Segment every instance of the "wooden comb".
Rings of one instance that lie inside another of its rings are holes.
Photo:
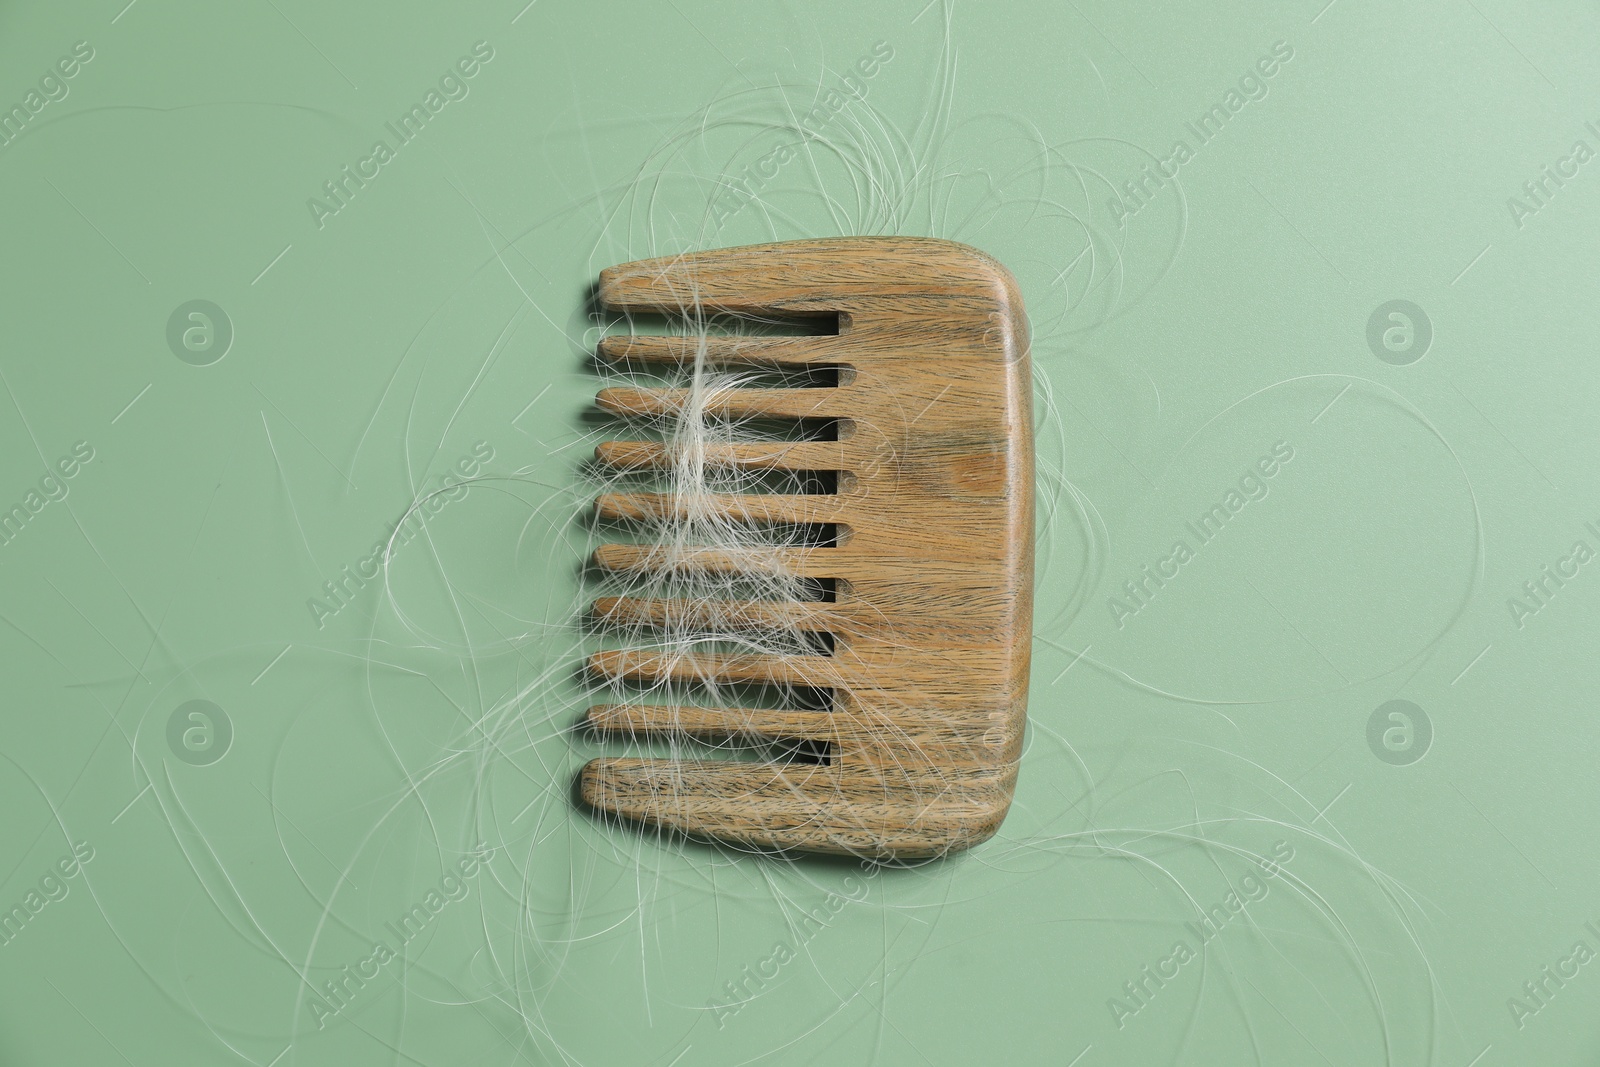
[[[799,687],[827,698],[821,710],[607,704],[590,708],[585,723],[603,734],[705,739],[735,735],[802,740],[820,762],[600,758],[581,769],[582,800],[606,814],[746,847],[905,859],[937,856],[979,843],[996,833],[1012,800],[1023,738],[1030,657],[1033,565],[1033,458],[1028,324],[1014,280],[998,262],[969,246],[934,238],[872,237],[792,241],[639,261],[602,271],[597,300],[612,312],[838,320],[836,336],[614,336],[601,340],[600,357],[618,361],[758,368],[838,368],[836,386],[732,389],[713,398],[719,414],[731,417],[836,420],[837,439],[709,445],[709,461],[758,470],[837,472],[833,494],[729,494],[716,502],[733,519],[800,527],[828,524],[836,533],[829,542],[773,550],[784,566],[833,593],[822,601],[736,603],[628,596],[597,600],[594,615],[612,623],[656,627],[711,617],[720,625],[789,627],[826,635],[825,654],[660,653],[629,648],[593,654],[588,670],[609,681],[639,683],[706,680]],[[761,564],[714,547],[665,559],[649,545],[612,543],[598,548],[593,563],[604,571],[640,574],[665,567],[726,573]],[[609,387],[598,394],[598,406],[614,415],[670,417],[686,403],[687,390]],[[670,522],[683,511],[671,493],[606,493],[595,506],[602,519]],[[608,442],[597,447],[596,459],[614,467],[669,466],[671,444]]]

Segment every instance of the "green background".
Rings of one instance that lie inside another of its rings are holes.
[[[1592,317],[1600,209],[1600,88],[1592,4],[1297,2],[1292,4],[565,2],[344,4],[100,0],[0,4],[0,109],[18,105],[80,40],[94,53],[0,152],[5,225],[0,254],[0,512],[23,509],[0,549],[0,651],[5,667],[0,906],[27,915],[0,948],[0,1064],[537,1064],[1581,1064],[1600,1056],[1600,863],[1588,839],[1600,801],[1594,694],[1600,535]],[[584,295],[600,268],[639,257],[761,240],[859,233],[947,236],[983,247],[1016,273],[1033,321],[1040,533],[1030,737],[1014,808],[999,837],[966,855],[904,871],[770,860],[608,828],[573,809],[571,775],[605,747],[576,734],[585,578],[595,338]],[[479,43],[490,59],[332,215],[308,206]],[[333,612],[309,605],[416,506],[427,529]],[[193,299],[219,306],[233,338],[202,332],[169,345],[169,319]],[[395,960],[369,962],[390,924],[419,904],[430,918]],[[1182,540],[1193,556],[1114,608]],[[1221,502],[1231,516],[1204,544],[1186,526]],[[1189,127],[1217,105],[1227,117],[1204,142]],[[337,1011],[313,991],[345,981]],[[806,147],[772,174],[772,151]]]

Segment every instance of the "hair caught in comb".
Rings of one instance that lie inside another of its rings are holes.
[[[582,799],[603,813],[740,846],[905,859],[935,856],[976,844],[996,832],[1012,799],[1023,736],[1031,633],[1033,470],[1027,325],[1010,273],[982,252],[954,242],[912,238],[841,238],[762,245],[631,263],[602,272],[598,299],[610,311],[669,315],[687,324],[684,335],[611,335],[599,345],[603,361],[675,374],[671,387],[613,387],[598,394],[602,410],[656,431],[656,439],[601,444],[595,459],[622,477],[655,477],[654,485],[600,496],[596,516],[640,538],[600,546],[593,562],[618,589],[594,603],[594,622],[628,646],[594,653],[588,670],[622,692],[622,699],[590,708],[586,722],[598,732],[668,743],[669,758],[608,757],[591,761],[579,775]],[[835,333],[782,336],[712,332],[724,317],[838,327]]]

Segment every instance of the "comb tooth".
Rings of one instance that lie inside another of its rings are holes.
[[[884,281],[904,285],[909,279],[916,292],[927,292],[929,267],[947,276],[955,265],[948,259],[934,267],[926,254],[933,244],[912,248],[904,259],[872,254],[861,239],[826,239],[815,241],[726,248],[620,264],[601,271],[597,293],[598,302],[609,310],[625,312],[776,314],[787,316],[830,316],[860,303],[864,292],[883,288]],[[816,259],[805,255],[810,249],[821,253]],[[807,262],[798,268],[797,252]]]
[[[827,409],[837,410],[842,388],[763,389],[730,389],[713,391],[703,395],[706,413],[733,418],[823,418],[834,417]],[[638,417],[683,415],[691,401],[691,390],[612,387],[599,391],[597,405],[612,414]]]
[[[717,653],[665,653],[628,649],[597,652],[589,657],[588,668],[591,673],[608,681],[631,681],[648,683],[672,681],[701,682],[737,682],[819,688],[841,686],[843,679],[837,663],[823,656],[789,656]]]
[[[776,337],[628,335],[619,335],[602,338],[597,349],[600,357],[610,360],[681,365],[695,363],[702,348],[706,363],[713,365],[775,364],[801,366],[810,363],[836,363],[849,352],[849,346],[840,344],[837,336]]]
[[[1009,800],[1010,786],[990,784],[974,792],[942,799],[915,792],[906,794],[887,783],[848,780],[837,765],[801,765],[708,760],[684,761],[663,759],[606,758],[589,761],[579,774],[582,801],[597,811],[689,834],[762,849],[802,850],[861,856],[916,858],[936,856],[983,841],[995,832]],[[901,809],[914,804],[917,814],[909,820]]]
[[[587,713],[584,724],[597,731],[638,735],[680,735],[692,737],[716,737],[732,735],[749,735],[826,739],[833,733],[827,712],[738,707],[705,707],[666,705],[608,704],[592,706]]]
[[[839,306],[824,293],[814,294],[824,299],[795,299],[793,283],[776,288],[758,272],[762,262],[739,254],[738,250],[717,250],[693,255],[637,261],[602,270],[596,295],[601,305],[610,310],[625,312],[659,312],[671,315],[701,315],[707,313],[759,314],[771,311],[824,314]],[[848,281],[835,287],[841,297],[850,291]],[[782,268],[787,265],[767,257],[767,266]],[[792,278],[792,267],[783,273]]]
[[[812,826],[813,847],[833,843],[823,820],[831,805],[841,803],[828,766],[771,764],[712,760],[684,761],[608,757],[589,762],[580,773],[580,793],[585,803],[603,812],[686,832],[716,834],[720,827],[735,826],[748,830],[752,817],[788,836],[798,839]],[[837,843],[832,850],[844,850]]]
[[[755,443],[716,443],[703,445],[694,458],[703,458],[706,465],[738,468],[807,471],[837,470],[842,468],[844,452],[840,444],[833,442],[791,442],[776,441]],[[671,469],[685,454],[684,448],[652,442],[606,442],[596,446],[595,457],[599,462],[620,469]]]
[[[692,571],[721,574],[763,574],[790,577],[834,577],[837,567],[833,549],[800,549],[769,545],[752,546],[745,550],[684,546],[616,544],[600,545],[594,552],[594,564],[604,570],[620,573],[662,573],[676,571]]]
[[[607,597],[595,600],[592,611],[596,618],[615,625],[643,625],[655,627],[740,628],[771,630],[801,630],[811,632],[837,632],[845,621],[829,606],[821,603],[667,599],[624,597]]]
[[[583,724],[598,733],[640,737],[677,737],[713,742],[733,736],[774,740],[782,738],[827,742],[835,759],[883,747],[884,724],[877,717],[821,710],[744,707],[711,707],[625,703],[590,706]]]
[[[606,494],[600,495],[595,504],[597,518],[609,520],[660,521],[718,518],[738,522],[798,525],[835,522],[841,509],[838,497],[823,495],[746,495],[658,493]]]

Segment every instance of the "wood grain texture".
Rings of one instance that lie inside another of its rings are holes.
[[[720,734],[802,738],[832,746],[829,764],[601,758],[581,770],[580,795],[595,809],[631,820],[750,847],[907,859],[934,856],[975,845],[995,834],[1012,800],[1024,731],[1031,642],[1034,509],[1030,363],[1026,317],[1015,283],[1003,266],[970,246],[934,239],[875,237],[785,242],[628,263],[602,272],[598,299],[609,311],[839,317],[837,336],[708,338],[706,360],[728,366],[818,364],[848,367],[835,388],[734,390],[722,405],[731,412],[841,419],[840,441],[738,445],[719,458],[740,466],[843,471],[837,495],[729,497],[718,505],[758,520],[840,523],[836,546],[783,549],[782,566],[838,583],[835,602],[733,605],[623,597],[596,603],[597,616],[650,626],[713,617],[723,625],[783,625],[833,634],[832,655],[659,655],[639,650],[598,653],[589,669],[607,679],[713,678],[812,686],[833,691],[828,711],[602,705],[586,720],[595,731],[696,737]],[[595,555],[598,566],[619,571],[672,565],[723,571],[770,564],[715,550],[665,563],[648,546],[606,545]],[[694,339],[613,335],[600,343],[601,357],[652,362],[694,360]],[[609,518],[672,518],[671,494],[607,494],[597,506]],[[669,412],[682,400],[670,390],[602,391],[598,403],[614,413]],[[598,460],[621,467],[658,467],[671,461],[661,446],[611,443],[597,449]]]

